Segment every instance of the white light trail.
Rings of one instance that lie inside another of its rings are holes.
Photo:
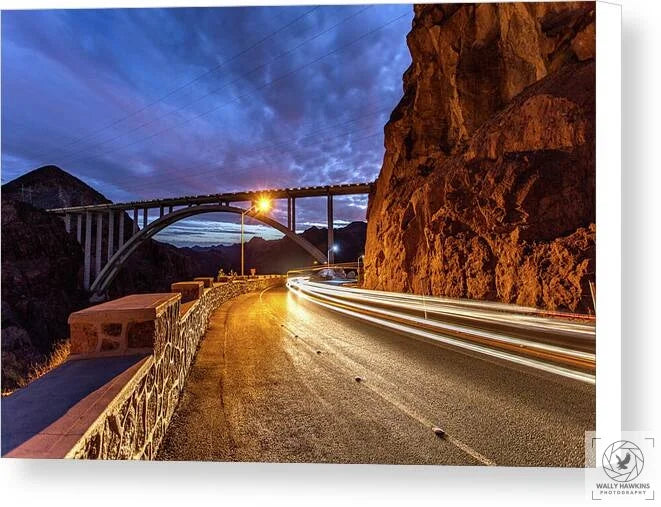
[[[370,302],[387,306],[430,314],[459,317],[498,324],[505,324],[510,327],[517,327],[528,332],[533,331],[548,332],[590,341],[594,340],[595,331],[593,323],[573,322],[528,315],[520,315],[516,313],[505,313],[501,310],[496,311],[474,310],[470,304],[468,308],[463,308],[464,300],[458,300],[453,303],[440,302],[436,299],[426,297],[424,305],[420,296],[404,294],[400,295],[393,293],[385,293],[374,294],[369,290],[349,288],[305,281],[303,286],[300,281],[293,281],[309,291],[327,294],[363,302]]]
[[[596,381],[593,373],[583,371],[525,356],[533,353],[549,355],[579,362],[594,368],[595,354],[573,348],[512,336],[467,325],[456,324],[421,317],[372,305],[376,304],[406,311],[423,311],[420,296],[373,291],[312,282],[306,277],[293,277],[288,280],[287,285],[296,294],[311,302],[335,311],[407,334],[443,343],[489,356],[592,384]],[[496,303],[497,310],[487,310],[490,304],[466,304],[465,300],[449,300],[445,298],[426,298],[425,309],[436,316],[462,317],[473,322],[495,324],[515,328],[520,332],[541,332],[551,336],[559,335],[564,338],[585,344],[594,343],[594,323],[569,322],[526,314],[505,313],[503,307],[512,307]],[[491,341],[494,346],[474,342],[471,338]],[[516,348],[517,353],[505,351],[502,347]],[[461,338],[452,337],[447,334],[459,334]]]

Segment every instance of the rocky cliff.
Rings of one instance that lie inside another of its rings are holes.
[[[496,300],[528,306],[583,312],[593,311],[589,284],[595,276],[595,4],[590,2],[562,3],[525,3],[418,5],[407,41],[413,60],[403,79],[404,95],[385,128],[385,154],[383,166],[369,201],[366,253],[366,287],[465,298]]]
[[[86,305],[86,296],[80,287],[79,276],[83,261],[82,251],[74,238],[66,234],[62,220],[26,203],[6,199],[3,194],[2,205],[2,382],[3,390],[16,388],[28,376],[32,367],[41,363],[52,353],[57,345],[68,336],[67,318],[70,313]]]

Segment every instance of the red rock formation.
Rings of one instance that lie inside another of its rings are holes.
[[[413,62],[404,75],[404,95],[385,128],[386,157],[369,202],[365,284],[369,288],[501,301],[523,305],[583,312],[592,311],[589,283],[595,276],[595,5],[591,2],[533,3],[415,5],[415,19],[407,40]]]

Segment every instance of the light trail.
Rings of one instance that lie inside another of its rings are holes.
[[[288,279],[287,286],[293,293],[306,300],[331,310],[412,336],[451,346],[591,384],[595,383],[594,371],[596,359],[594,351],[595,329],[593,322],[580,322],[537,316],[532,309],[522,309],[506,304],[426,297],[423,303],[421,296],[367,290],[327,283],[312,282],[307,276],[295,276]]]
[[[500,323],[527,330],[544,331],[552,330],[553,333],[559,333],[574,337],[580,336],[590,341],[594,341],[594,324],[590,323],[566,321],[531,315],[527,312],[522,315],[512,312],[512,305],[497,303],[489,310],[490,302],[485,302],[426,297],[423,302],[421,296],[406,294],[391,293],[344,287],[306,281],[305,287],[318,293],[332,294],[358,301],[366,301],[383,305],[426,313],[471,318],[485,322]],[[536,310],[523,307],[515,307],[524,310]]]

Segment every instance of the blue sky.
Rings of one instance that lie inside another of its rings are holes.
[[[374,180],[383,159],[383,125],[402,95],[401,76],[411,62],[405,40],[413,17],[411,5],[354,5],[313,7],[211,8],[14,11],[2,11],[2,182],[6,182],[41,165],[54,164],[74,174],[114,201],[241,190]],[[159,234],[159,239],[179,245],[230,243],[237,241],[236,217],[229,215],[205,215],[179,223]],[[325,226],[324,199],[305,199],[297,202],[298,230],[315,224]],[[366,198],[337,198],[335,215],[339,222],[365,219]],[[279,233],[252,223],[249,232],[267,238],[279,238]],[[287,210],[275,208],[272,215],[282,220]]]

